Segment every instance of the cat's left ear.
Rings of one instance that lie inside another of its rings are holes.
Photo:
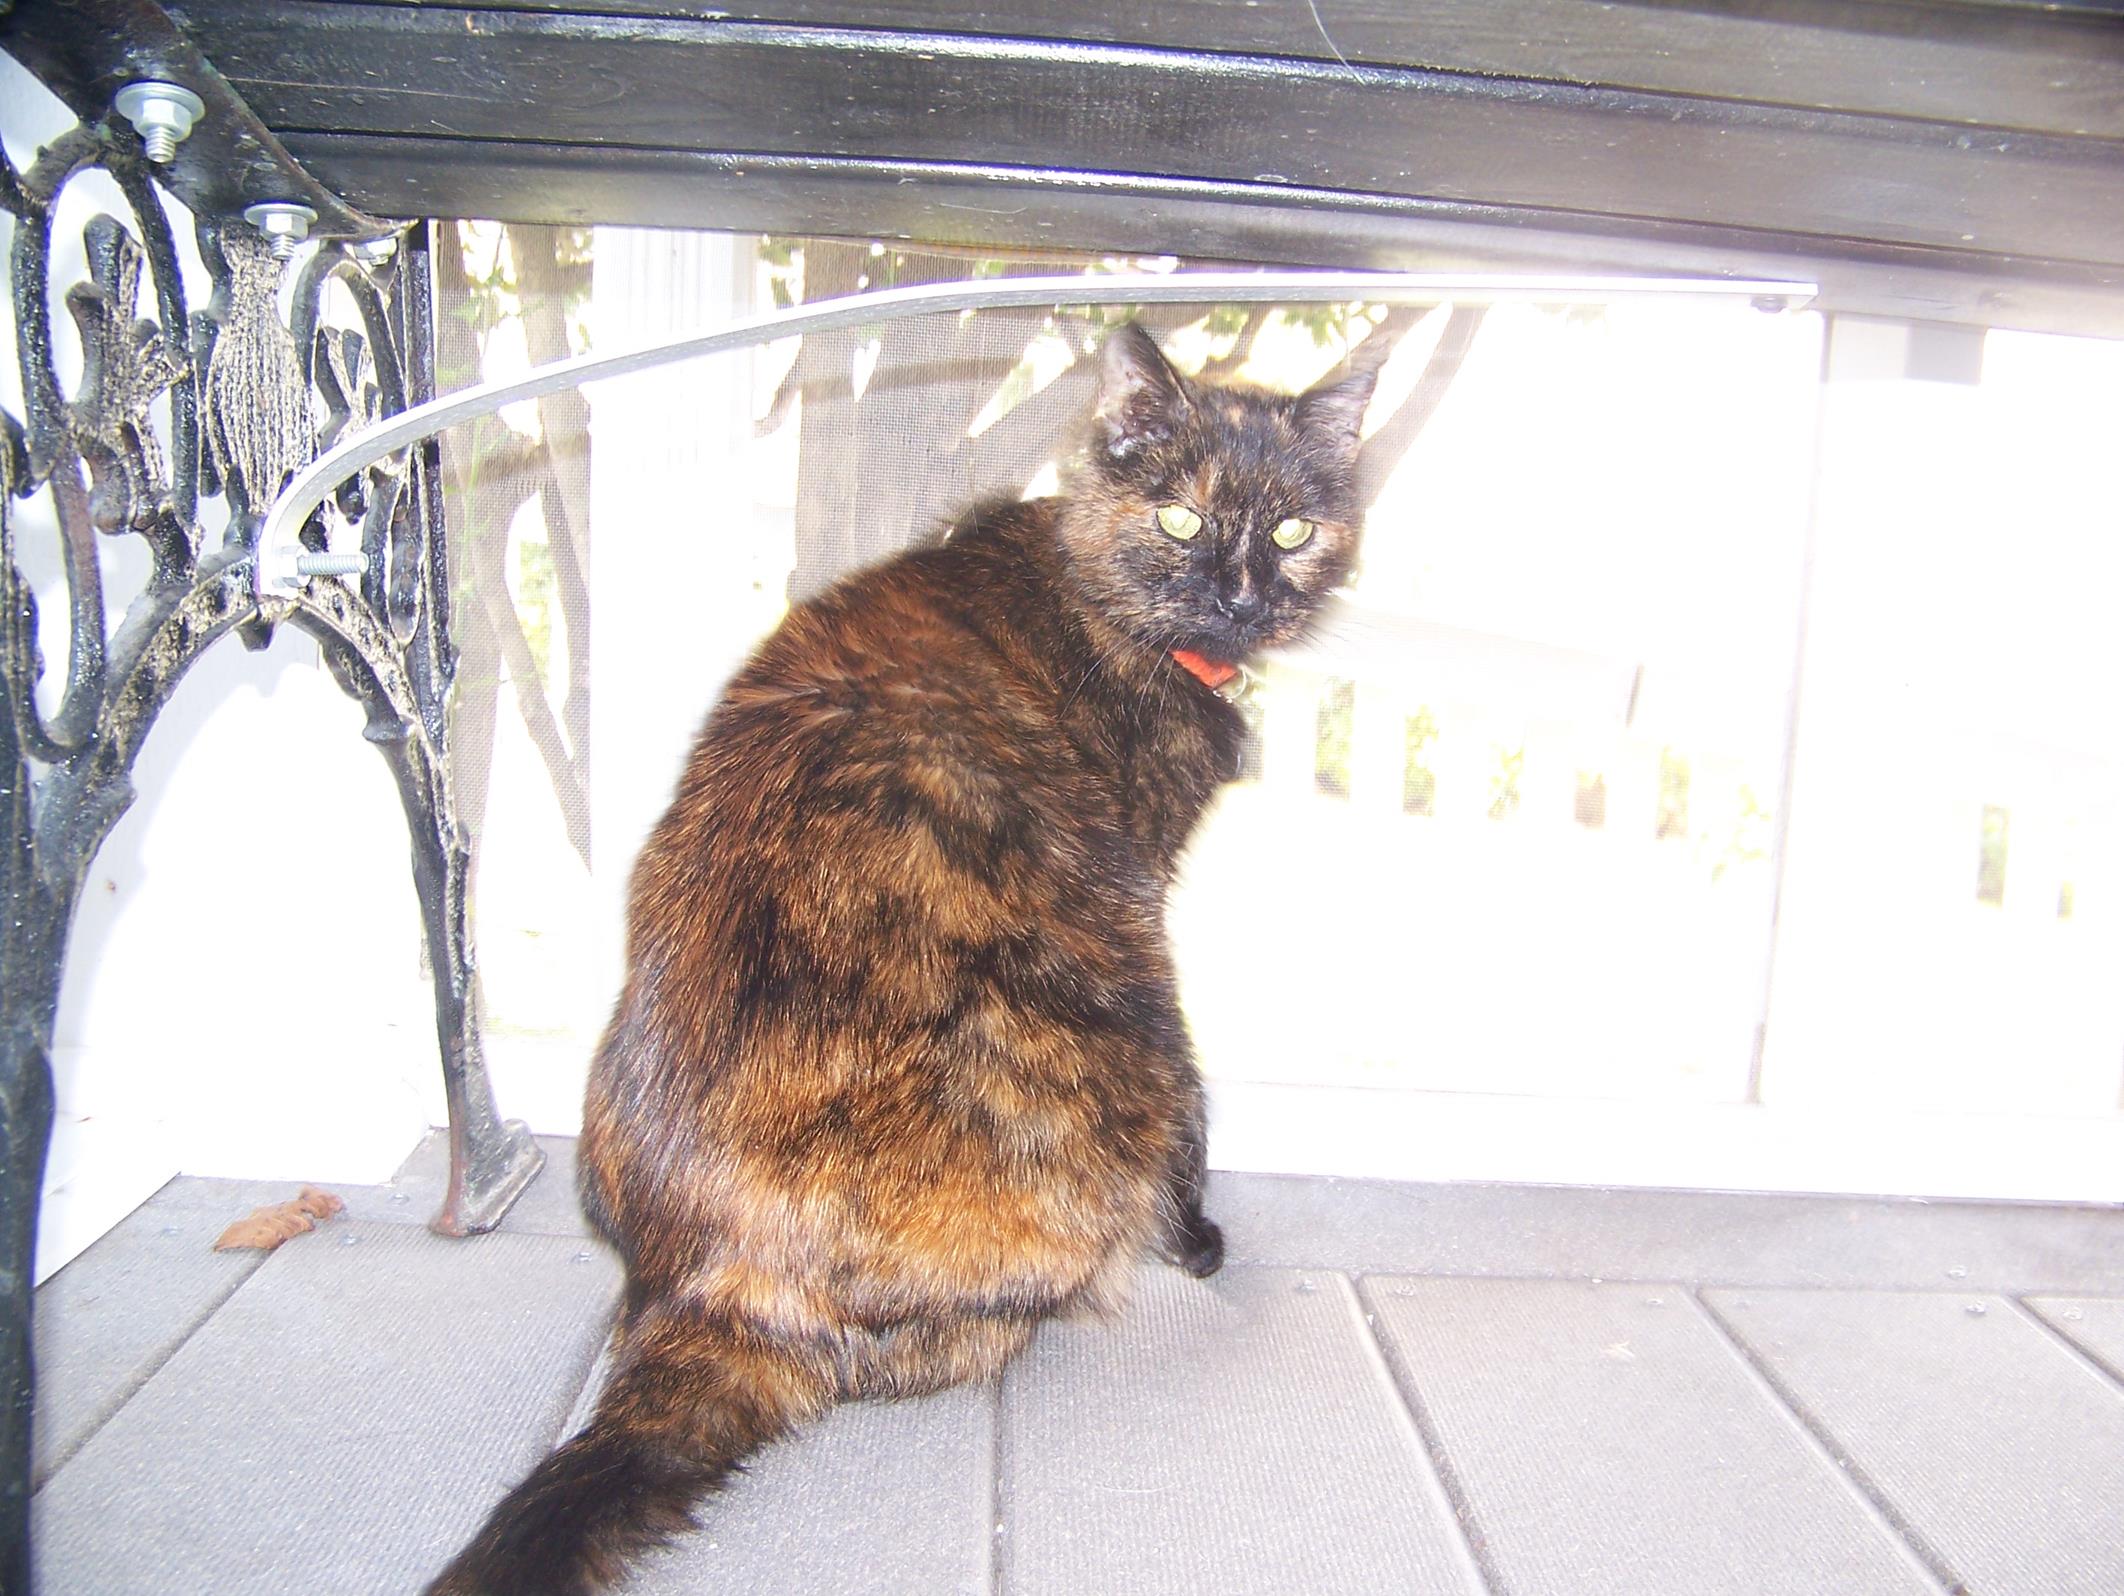
[[[1362,421],[1372,398],[1386,351],[1376,332],[1351,355],[1344,373],[1309,390],[1299,397],[1296,414],[1301,425],[1353,460],[1358,450]],[[1376,339],[1382,346],[1375,351],[1372,346]]]
[[[1115,460],[1128,460],[1144,447],[1171,438],[1192,407],[1183,380],[1167,361],[1148,332],[1132,321],[1111,332],[1102,347],[1099,393],[1095,409],[1099,438],[1107,454]]]

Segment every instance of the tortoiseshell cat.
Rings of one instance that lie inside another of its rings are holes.
[[[627,1268],[612,1371],[591,1422],[509,1494],[430,1596],[575,1596],[617,1581],[629,1556],[691,1524],[689,1508],[749,1453],[841,1400],[918,1393],[992,1376],[1050,1315],[1117,1303],[1133,1263],[1149,1248],[1198,1276],[1221,1266],[1223,1238],[1203,1212],[1204,1109],[1162,918],[1180,848],[1240,753],[1241,719],[1213,686],[1256,649],[1294,639],[1352,566],[1360,516],[1354,485],[1359,428],[1376,372],[1361,368],[1298,397],[1188,382],[1133,324],[1104,345],[1092,442],[1064,497],[975,508],[940,546],[903,555],[797,607],[723,693],[632,876],[626,984],[592,1070],[580,1148],[584,1205]]]

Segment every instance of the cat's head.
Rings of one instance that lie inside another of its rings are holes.
[[[1072,569],[1098,615],[1143,644],[1231,661],[1299,637],[1327,595],[1346,580],[1354,562],[1362,510],[1356,488],[1359,428],[1376,380],[1376,360],[1367,360],[1299,396],[1192,382],[1172,368],[1147,332],[1133,322],[1114,331],[1103,346],[1091,445],[1072,483],[1063,532]]]

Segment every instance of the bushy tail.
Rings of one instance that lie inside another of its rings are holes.
[[[826,1400],[816,1378],[782,1354],[747,1338],[700,1325],[648,1324],[639,1319],[623,1335],[611,1375],[589,1425],[548,1457],[497,1506],[477,1536],[427,1589],[427,1596],[591,1596],[615,1583],[637,1555],[693,1527],[692,1505],[726,1481],[744,1457],[818,1411]]]

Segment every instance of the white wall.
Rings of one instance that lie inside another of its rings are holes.
[[[1958,1114],[2109,1116],[2114,1121],[2124,1080],[2124,1012],[2115,978],[2124,961],[2124,733],[2116,709],[2124,652],[2112,602],[2124,579],[2124,523],[2114,462],[2115,394],[2124,388],[2124,343],[2000,333],[1986,339],[1980,382],[1909,380],[1909,328],[1854,321],[1841,326],[1828,376],[1818,521],[1784,897],[1763,1081],[1765,1099],[1797,1105],[1899,1105]],[[2007,816],[2003,901],[1981,902],[1976,889],[1985,808]]]
[[[1603,588],[1593,567],[1623,565],[1634,534],[1599,518],[1661,514],[1663,456],[1688,438],[1642,396],[1619,414],[1640,435],[1638,464],[1579,514],[1562,503],[1533,533],[1554,536],[1561,557],[1510,558],[1529,528],[1482,484],[1512,481],[1508,461],[1476,463],[1458,514],[1435,472],[1410,481],[1411,511],[1444,523],[1413,546],[1447,567],[1448,582],[1413,584],[1417,613],[1466,625],[1437,595],[1476,591],[1495,604],[1498,628],[1545,640],[1624,619],[1602,646],[1625,655],[1647,635],[1629,606],[1655,604],[1685,625],[1718,613],[1701,594],[1730,588],[1743,620],[1683,681],[1715,711],[1767,701],[1716,667],[1724,654],[1784,694],[1799,663],[1789,805],[1778,804],[1775,756],[1756,790],[1791,815],[1772,947],[1768,857],[1707,881],[1643,829],[1650,796],[1610,787],[1610,836],[1574,835],[1562,780],[1535,804],[1531,725],[1527,814],[1500,826],[1469,810],[1407,820],[1395,803],[1310,800],[1309,700],[1296,703],[1294,803],[1240,789],[1225,807],[1295,838],[1296,863],[1236,829],[1205,839],[1243,845],[1200,862],[1233,901],[1181,897],[1181,966],[1217,998],[1202,1040],[1213,1083],[1212,1160],[1226,1167],[1373,1175],[2114,1201],[2124,1198],[2124,1000],[2124,737],[2114,708],[2124,649],[2113,615],[2124,529],[2113,442],[2124,342],[1992,333],[1962,382],[1914,376],[1909,326],[1840,318],[1800,416],[1820,410],[1820,446],[1713,405],[1685,460],[1698,475],[1726,448],[1761,449],[1814,488],[1787,531],[1810,525],[1804,597],[1751,574],[1777,529],[1734,525],[1721,491],[1673,528],[1688,556]],[[1497,376],[1493,365],[1449,396],[1427,444],[1497,450],[1513,439],[1542,461],[1559,432],[1597,439],[1614,417],[1534,419],[1502,395],[1453,439],[1445,423]],[[1401,1043],[1246,995],[1278,970],[1349,971]],[[1977,894],[1985,808],[2011,818],[2001,901]],[[1719,746],[1716,716],[1661,734],[1693,758]],[[1274,936],[1234,936],[1238,901],[1266,895]],[[1753,872],[1763,892],[1736,921],[1714,903]],[[1753,740],[1784,742],[1785,704],[1776,703]],[[1649,651],[1644,697],[1656,700],[1665,661]],[[1325,856],[1342,901],[1306,873]],[[1747,1069],[1757,1021],[1763,1021],[1760,1067]],[[1408,703],[1436,689],[1410,671]],[[1191,925],[1209,957],[1189,965]],[[1555,610],[1530,626],[1511,607]]]

